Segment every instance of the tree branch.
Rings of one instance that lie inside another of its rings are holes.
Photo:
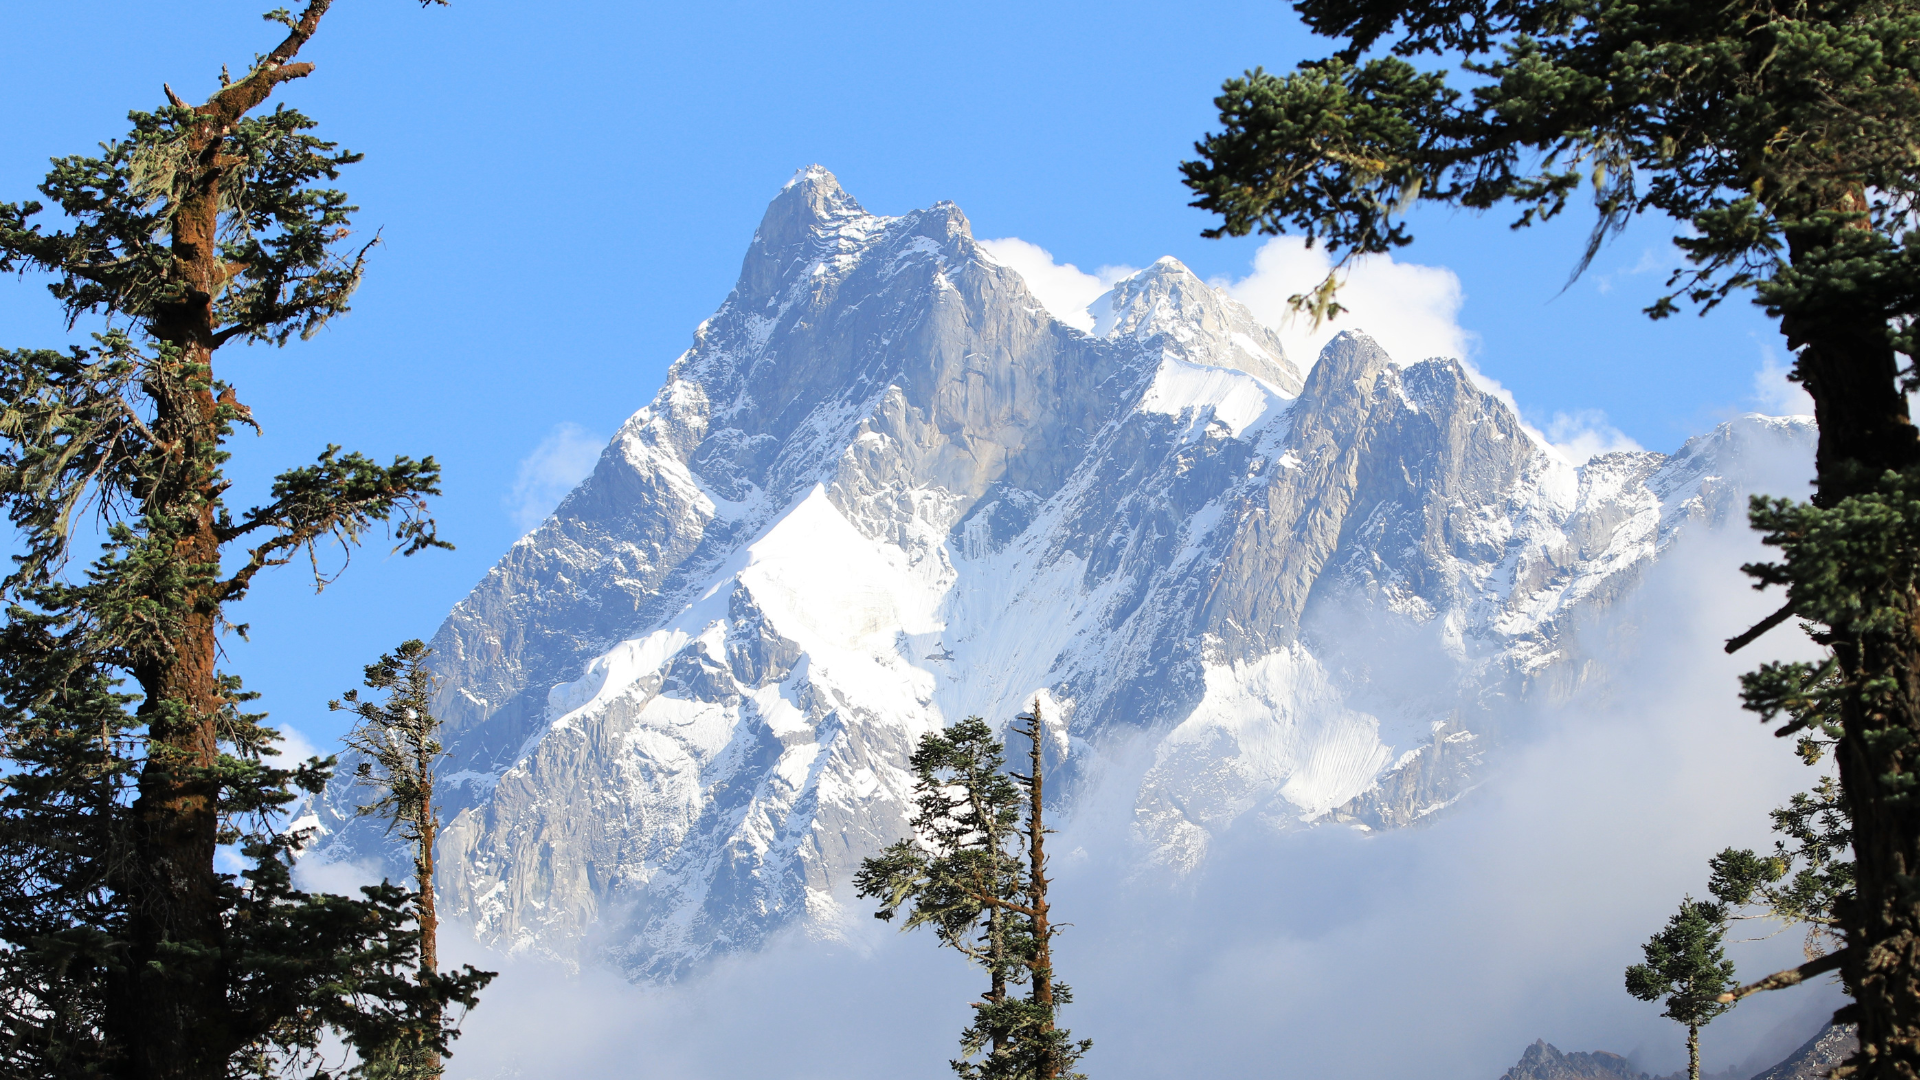
[[[321,18],[331,5],[332,0],[311,0],[299,19],[290,25],[288,35],[242,79],[225,86],[195,111],[230,124],[264,101],[279,83],[308,75],[315,69],[311,63],[289,63],[315,32]]]
[[[1731,1003],[1755,993],[1785,988],[1799,984],[1809,978],[1840,968],[1849,957],[1849,950],[1842,949],[1810,961],[1796,968],[1780,971],[1730,992],[1719,995],[1717,1000],[1722,1003]]]
[[[1785,622],[1793,613],[1793,602],[1789,602],[1748,630],[1737,636],[1726,641],[1725,652],[1731,654],[1746,646],[1767,632]]]

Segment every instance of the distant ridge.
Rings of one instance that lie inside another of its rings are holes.
[[[1564,1053],[1542,1039],[1527,1047],[1517,1064],[1504,1073],[1500,1080],[1686,1080],[1686,1070],[1655,1078],[1635,1069],[1625,1057],[1604,1051]],[[1828,1025],[1780,1063],[1756,1075],[1750,1080],[1825,1080],[1831,1070],[1855,1050],[1858,1042],[1853,1027]],[[1731,1067],[1719,1073],[1702,1072],[1702,1080],[1745,1080],[1738,1068]]]

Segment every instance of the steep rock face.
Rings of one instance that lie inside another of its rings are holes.
[[[1092,335],[1057,322],[947,204],[891,219],[868,214],[822,169],[800,173],[768,208],[733,292],[579,487],[456,607],[434,641],[449,739],[441,905],[496,942],[569,959],[609,956],[637,977],[670,978],[800,919],[828,929],[858,860],[905,833],[908,752],[922,734],[970,713],[1001,721],[1037,699],[1048,721],[1049,757],[1069,794],[1120,741],[1144,735],[1155,749],[1135,802],[1138,836],[1169,867],[1197,866],[1214,834],[1252,813],[1281,827],[1332,820],[1385,828],[1418,820],[1470,787],[1508,704],[1560,668],[1569,616],[1620,591],[1685,523],[1728,512],[1746,444],[1807,445],[1804,423],[1749,418],[1693,442],[1680,455],[1614,454],[1576,468],[1543,445],[1451,359],[1399,366],[1359,333],[1336,338],[1305,377],[1247,311],[1168,258],[1096,300]],[[341,784],[322,801],[323,858],[356,858],[382,849]]]
[[[1858,1049],[1857,1030],[1851,1025],[1828,1025],[1795,1052],[1777,1065],[1752,1080],[1825,1080],[1836,1066],[1844,1061]]]

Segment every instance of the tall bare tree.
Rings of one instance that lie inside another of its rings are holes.
[[[329,703],[330,710],[351,712],[358,721],[343,741],[360,759],[355,770],[356,783],[374,788],[378,797],[358,807],[359,815],[386,817],[390,834],[396,830],[408,846],[414,869],[415,889],[412,902],[419,934],[419,985],[431,988],[440,975],[437,959],[437,919],[434,890],[434,850],[439,821],[434,799],[436,764],[443,754],[438,721],[429,708],[438,682],[426,663],[432,652],[421,640],[409,640],[364,670],[364,687],[387,694],[383,701],[363,700],[356,689]],[[401,1033],[395,1044],[377,1053],[397,1077],[437,1078],[443,1073],[440,1047],[451,1034],[441,994],[422,994],[416,1024]]]

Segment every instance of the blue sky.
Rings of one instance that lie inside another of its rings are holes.
[[[1129,1],[931,5],[884,3],[531,4],[475,0],[423,11],[409,0],[340,0],[305,53],[319,71],[277,96],[321,121],[320,133],[368,154],[342,181],[385,241],[350,314],[307,345],[222,354],[223,372],[266,425],[266,436],[237,439],[233,467],[243,495],[332,442],[378,455],[434,453],[446,466],[443,531],[460,549],[402,560],[369,550],[322,596],[284,570],[234,614],[255,627],[252,643],[230,643],[230,666],[266,695],[265,707],[323,743],[338,731],[323,701],[356,681],[359,666],[404,637],[425,636],[554,496],[539,466],[564,476],[650,396],[698,323],[725,297],[764,205],[798,166],[823,163],[871,210],[895,214],[948,198],[964,208],[981,238],[1018,237],[1086,270],[1173,255],[1210,280],[1248,278],[1263,240],[1203,241],[1209,219],[1189,207],[1175,167],[1214,120],[1210,101],[1222,78],[1258,64],[1277,69],[1325,51],[1277,0],[1176,6]],[[1670,266],[1664,222],[1640,224],[1601,254],[1589,276],[1561,293],[1588,217],[1514,235],[1499,216],[1423,212],[1401,261],[1444,268],[1457,278],[1471,362],[1510,391],[1535,425],[1583,412],[1649,449],[1669,450],[1728,415],[1757,407],[1755,373],[1782,350],[1773,328],[1746,304],[1653,325],[1640,315]],[[257,16],[270,0],[114,3],[85,0],[11,0],[0,62],[0,200],[30,197],[48,159],[122,134],[126,110],[158,104],[162,80],[195,101],[211,90],[222,62],[238,69],[278,38]],[[66,335],[53,304],[33,280],[0,283],[0,344],[50,346]]]

